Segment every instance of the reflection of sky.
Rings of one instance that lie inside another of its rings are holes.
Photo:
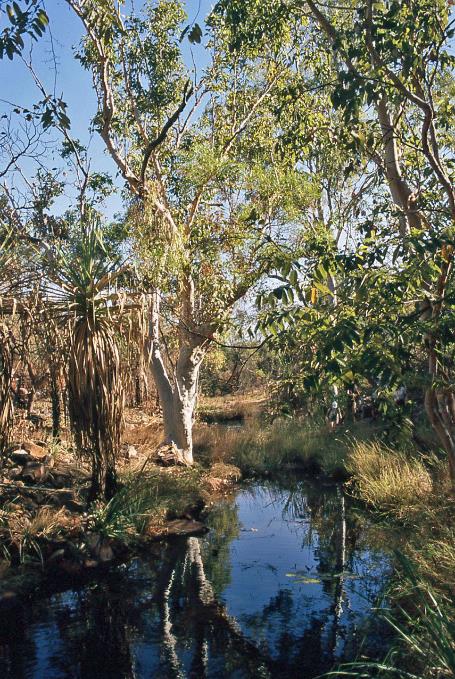
[[[163,548],[164,559],[137,560],[112,572],[105,581],[94,582],[79,591],[69,591],[32,603],[5,633],[0,621],[0,678],[5,679],[100,679],[195,677],[193,663],[201,630],[206,639],[207,677],[251,678],[259,676],[255,668],[247,667],[242,648],[235,650],[216,624],[204,628],[204,621],[197,617],[191,599],[198,586],[185,566],[185,541],[168,549]],[[366,548],[367,540],[357,549],[347,548],[347,570],[358,578],[343,581],[342,611],[337,621],[335,609],[340,589],[336,581],[300,582],[289,573],[318,579],[336,559],[341,533],[340,496],[321,490],[318,496],[318,521],[313,521],[306,502],[298,502],[298,512],[283,514],[290,493],[272,486],[240,491],[236,500],[241,531],[228,545],[230,575],[219,598],[249,643],[278,663],[272,676],[310,678],[320,673],[311,662],[325,658],[322,672],[346,651],[352,656],[364,635],[365,623],[386,576],[387,558],[381,553]],[[174,658],[163,640],[163,601],[160,586],[173,571],[175,584],[168,589],[171,632],[175,642]],[[225,550],[213,555],[214,538],[222,545],[221,536],[211,533],[201,539],[205,558],[224,559]],[[304,489],[298,488],[299,498],[305,500]],[[211,571],[207,561],[206,578]],[[301,658],[307,663],[302,669]]]
[[[311,524],[303,517],[297,520],[282,519],[288,493],[269,493],[266,488],[254,492],[246,491],[238,495],[237,502],[240,522],[243,528],[238,538],[231,543],[230,552],[232,568],[231,582],[224,591],[222,597],[227,606],[228,612],[240,622],[243,631],[253,639],[258,640],[258,631],[272,652],[282,636],[286,625],[286,631],[296,638],[302,637],[314,616],[329,626],[333,621],[334,594],[327,593],[323,583],[303,582],[287,576],[296,572],[311,579],[317,579],[320,574],[318,570],[319,537],[313,528],[312,540],[307,539]],[[384,569],[384,556],[363,550],[354,553],[347,564],[355,578],[345,578],[343,585],[343,598],[340,628],[358,625],[370,611],[381,588]],[[284,591],[291,595],[292,611],[275,610],[263,620],[263,612]]]

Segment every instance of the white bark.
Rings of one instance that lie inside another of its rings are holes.
[[[400,220],[400,234],[402,237],[406,236],[410,228],[420,228],[422,224],[421,216],[416,208],[415,201],[415,195],[407,183],[403,178],[400,165],[400,156],[396,141],[396,136],[395,127],[388,106],[387,98],[384,95],[377,104],[376,109],[378,118],[381,128],[383,152],[384,166],[386,177],[393,200],[402,213]]]
[[[159,395],[162,408],[165,434],[165,443],[174,445],[180,461],[188,465],[193,464],[193,456],[192,433],[197,394],[200,367],[206,352],[207,338],[189,329],[186,324],[181,323],[179,353],[173,376],[169,376],[162,357],[159,336],[159,292],[155,291],[151,305],[149,334],[150,338],[150,365]]]

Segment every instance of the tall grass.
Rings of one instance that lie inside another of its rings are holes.
[[[421,458],[411,456],[401,451],[392,449],[377,441],[357,442],[350,449],[347,459],[347,469],[352,474],[356,494],[369,505],[378,510],[392,513],[398,517],[404,517],[419,510],[432,492],[433,488],[433,478]]]
[[[130,475],[123,480],[124,484],[109,502],[105,503],[100,502],[93,504],[88,521],[88,529],[105,537],[128,540],[144,532],[148,524],[153,520],[155,524],[163,523],[166,518],[179,515],[189,508],[200,502],[201,498],[200,484],[201,480],[201,472],[198,468],[182,469],[164,469],[156,468],[146,473]]]
[[[215,461],[225,461],[233,464],[240,468],[244,476],[259,476],[275,473],[287,467],[298,467],[305,470],[341,478],[346,478],[345,458],[353,436],[361,438],[368,436],[367,428],[361,423],[352,425],[350,429],[344,428],[334,432],[328,431],[324,422],[319,420],[305,421],[285,419],[268,424],[257,420],[247,420],[244,427],[235,428],[214,425],[210,426],[199,426],[195,432],[194,443],[196,452]]]
[[[3,557],[10,561],[12,551],[16,552],[21,563],[38,558],[39,561],[43,562],[42,546],[46,541],[58,539],[68,534],[75,522],[65,508],[55,509],[48,506],[41,506],[32,517],[12,504],[6,504],[0,513],[0,528],[2,535]]]
[[[379,613],[395,631],[397,640],[382,662],[373,662],[363,661],[346,664],[325,676],[366,677],[401,677],[405,679],[450,679],[455,677],[455,609],[452,601],[440,594],[436,594],[429,584],[418,575],[418,567],[402,554],[397,555],[403,576],[402,585],[407,602],[407,606],[399,606],[395,612],[380,609]]]

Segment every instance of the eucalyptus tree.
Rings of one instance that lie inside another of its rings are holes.
[[[98,99],[98,111],[93,121],[125,182],[129,205],[129,225],[150,291],[149,347],[151,367],[161,400],[166,438],[174,446],[178,460],[192,464],[192,428],[200,367],[208,348],[228,320],[231,307],[249,291],[272,264],[278,241],[289,234],[306,208],[311,188],[307,172],[279,156],[272,110],[274,90],[285,83],[291,66],[283,45],[267,50],[259,61],[230,55],[223,28],[214,23],[208,30],[205,57],[209,62],[201,75],[184,64],[182,41],[187,32],[183,3],[176,0],[144,2],[140,10],[122,17],[119,5],[107,0],[102,3],[85,0],[66,0],[83,22],[86,34],[79,56],[84,66],[92,70]],[[160,325],[163,315],[176,329],[179,351],[175,365],[165,364]],[[194,43],[202,40],[202,31],[193,29],[188,34]]]
[[[425,396],[426,412],[448,457],[451,479],[455,486],[455,392],[453,388],[452,361],[453,343],[447,330],[454,311],[449,292],[453,286],[453,270],[455,214],[455,189],[453,181],[453,107],[451,103],[455,86],[450,41],[455,32],[446,2],[417,2],[376,4],[369,0],[356,5],[356,14],[343,19],[325,14],[312,0],[307,0],[312,15],[334,49],[337,59],[338,86],[333,93],[334,104],[344,110],[348,121],[357,119],[359,109],[368,105],[373,109],[380,129],[379,146],[380,158],[373,157],[383,171],[399,216],[399,231],[402,241],[397,254],[416,275],[408,289],[413,296],[421,294],[419,322],[428,358],[428,380]],[[419,262],[420,271],[415,271],[414,260]]]
[[[229,26],[233,48],[240,49],[295,27],[297,39],[314,41],[316,58],[306,62],[304,73],[308,82],[316,82],[330,94],[332,108],[340,114],[341,123],[337,143],[350,150],[354,170],[362,157],[367,158],[377,177],[389,190],[391,201],[368,199],[362,205],[365,215],[361,247],[346,261],[355,290],[372,290],[369,311],[375,318],[373,336],[381,326],[389,350],[390,364],[387,370],[379,351],[376,372],[393,374],[399,380],[399,347],[403,347],[403,336],[408,340],[407,352],[425,352],[427,357],[425,404],[429,419],[449,460],[451,479],[455,484],[455,395],[453,387],[453,343],[451,337],[455,203],[453,176],[453,57],[450,47],[454,32],[450,3],[420,1],[376,3],[372,1],[324,4],[308,0],[283,0],[272,5],[254,2],[225,2],[221,0],[215,10]],[[355,341],[365,348],[365,340],[373,335],[364,328]],[[366,319],[354,312],[350,323],[354,329]],[[256,30],[261,21],[265,28],[263,36]],[[389,295],[380,294],[380,280]]]

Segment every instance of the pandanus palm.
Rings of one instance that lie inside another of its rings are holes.
[[[117,291],[116,286],[119,276],[126,270],[109,257],[102,243],[100,224],[96,222],[84,229],[75,246],[52,256],[47,267],[49,279],[48,296],[61,323],[67,325],[69,332],[69,348],[67,369],[68,381],[68,404],[70,423],[78,451],[92,462],[92,481],[89,500],[97,497],[112,498],[116,488],[115,462],[119,452],[123,414],[124,394],[116,332],[118,320],[125,308],[121,293]]]
[[[10,269],[13,257],[13,252],[9,232],[3,231],[0,242],[0,455],[3,453],[9,442],[13,418],[13,405],[11,385],[13,366],[13,346],[11,341],[10,330],[5,320],[5,316],[10,317],[15,307],[14,301],[10,296],[10,286],[8,282]]]

